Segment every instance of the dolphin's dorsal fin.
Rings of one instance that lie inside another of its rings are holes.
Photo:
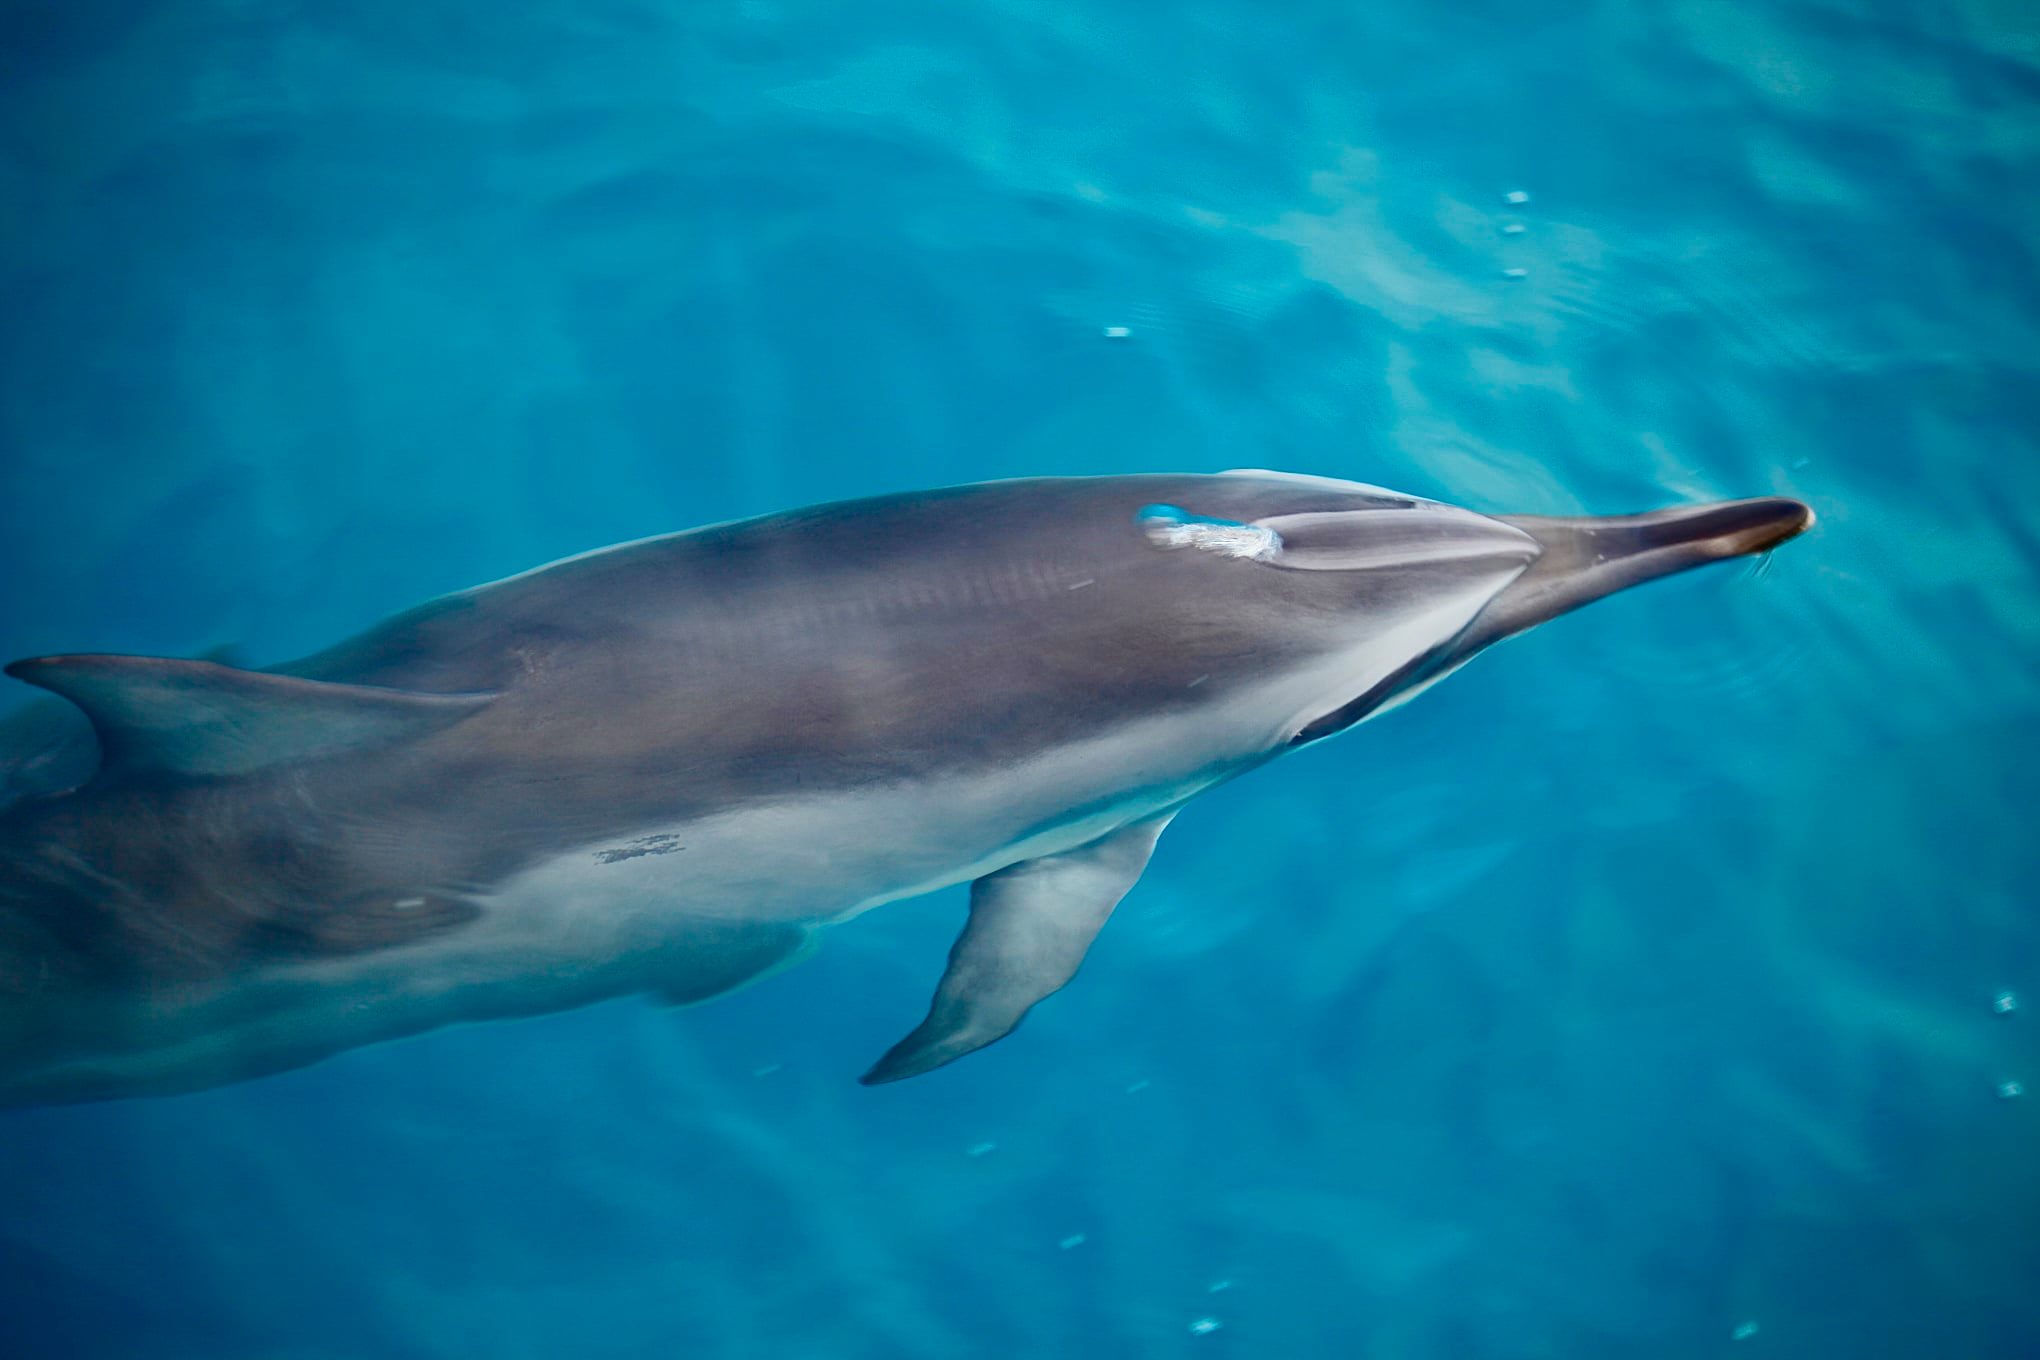
[[[101,774],[167,773],[196,776],[239,775],[285,761],[311,758],[428,735],[471,715],[494,699],[492,694],[435,694],[329,682],[235,668],[208,661],[112,655],[71,655],[26,659],[5,667],[7,674],[70,699],[92,721],[103,751]]]
[[[1143,871],[1170,813],[1126,827],[1068,852],[1022,861],[974,882],[968,923],[954,946],[926,1020],[880,1059],[861,1080],[868,1086],[923,1074],[1007,1036],[1035,1003],[1064,986],[1075,973],[1098,930]]]

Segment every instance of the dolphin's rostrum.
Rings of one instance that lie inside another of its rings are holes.
[[[319,655],[261,672],[200,660],[74,654],[16,662],[7,672],[71,701],[93,729],[3,754],[16,802],[0,814],[0,1103],[26,1104],[181,1091],[246,1078],[456,1021],[535,1014],[635,992],[687,1003],[728,991],[802,956],[819,927],[945,884],[972,882],[970,913],[926,1019],[864,1077],[875,1083],[921,1074],[1003,1037],[1070,976],[1171,819],[1197,792],[1403,700],[1493,642],[1614,591],[1706,562],[1770,549],[1812,523],[1804,505],[1776,497],[1605,519],[1496,518],[1330,478],[1245,473],[1009,481],[825,506],[613,547],[426,604]]]

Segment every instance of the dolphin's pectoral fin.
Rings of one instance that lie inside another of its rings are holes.
[[[103,752],[103,771],[217,775],[245,774],[264,766],[423,736],[471,716],[494,698],[492,694],[439,694],[324,682],[273,673],[243,670],[203,660],[76,654],[21,660],[5,667],[5,673],[68,698],[91,719]]]
[[[678,1007],[697,1004],[761,980],[809,957],[818,945],[818,934],[802,926],[775,925],[701,934],[672,949],[656,966],[657,980],[652,996],[660,1005]]]
[[[1170,814],[1129,826],[1075,850],[1019,863],[977,880],[973,885],[969,920],[954,946],[926,1020],[880,1059],[861,1080],[868,1086],[919,1075],[999,1040],[1011,1032],[1034,1004],[1062,987],[1073,977],[1099,928],[1142,873]]]

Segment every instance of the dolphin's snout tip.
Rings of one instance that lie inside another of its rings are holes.
[[[1810,506],[1792,497],[1775,496],[1675,506],[1639,514],[1571,517],[1503,516],[1499,518],[1533,536],[1542,550],[1528,571],[1487,605],[1473,627],[1455,644],[1454,655],[1464,655],[1615,592],[1705,565],[1767,552],[1811,529],[1817,516]]]
[[[1789,497],[1767,497],[1734,504],[1747,506],[1751,526],[1747,532],[1750,538],[1749,545],[1741,548],[1744,553],[1764,552],[1802,534],[1814,526],[1817,516],[1811,505]]]
[[[1787,497],[1762,497],[1668,510],[1636,518],[1632,551],[1663,549],[1685,550],[1696,554],[1702,559],[1751,555],[1767,551],[1807,531],[1815,521],[1815,512],[1806,503]]]
[[[1815,510],[1806,503],[1790,497],[1759,498],[1754,504],[1765,507],[1773,513],[1782,524],[1789,526],[1788,533],[1795,535],[1813,527],[1817,519]]]

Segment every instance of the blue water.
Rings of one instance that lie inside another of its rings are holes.
[[[1359,478],[1494,511],[1626,510],[1691,499],[1781,493],[1814,503],[1821,523],[1761,567],[1725,566],[1598,605],[1495,652],[1408,708],[1209,795],[1184,813],[1075,983],[1008,1041],[929,1078],[868,1091],[852,1079],[919,1018],[963,910],[957,893],[887,908],[833,933],[815,961],[708,1007],[674,1013],[634,1002],[367,1049],[294,1074],[188,1097],[0,1114],[0,1352],[10,1357],[1539,1357],[1994,1357],[2040,1355],[2040,935],[2032,828],[2040,784],[2040,21],[2020,2],[1703,4],[644,3],[639,0],[10,0],[0,22],[0,650],[301,655],[420,599],[607,542],[835,497],[1010,475],[1264,466]]]

